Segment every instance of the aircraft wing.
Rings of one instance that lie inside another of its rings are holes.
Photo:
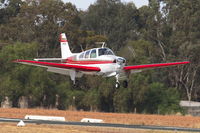
[[[123,69],[126,71],[134,71],[132,72],[136,71],[137,73],[137,71],[140,72],[140,71],[137,70],[139,70],[150,69],[164,67],[172,66],[184,64],[191,63],[189,61],[186,61],[182,62],[175,62],[165,63],[151,64],[139,65],[129,66],[125,66]]]
[[[97,72],[101,70],[99,67],[94,67],[83,65],[78,65],[66,63],[60,63],[44,62],[37,61],[27,60],[23,60],[19,59],[17,60],[12,61],[14,62],[23,64],[27,64],[30,65],[43,67],[48,68],[53,68],[68,69],[73,69],[81,71],[87,71],[89,72],[94,71],[92,72],[96,71]]]
[[[38,61],[61,61],[63,59],[61,58],[36,58],[33,60]]]

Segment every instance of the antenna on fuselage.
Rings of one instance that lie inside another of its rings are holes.
[[[102,48],[103,48],[107,45],[106,44],[105,42],[97,42],[94,44],[102,44]]]
[[[84,51],[82,45],[80,45],[82,52]]]

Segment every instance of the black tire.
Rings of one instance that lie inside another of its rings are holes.
[[[127,88],[128,86],[128,81],[126,80],[124,80],[122,85],[123,85],[124,88]]]

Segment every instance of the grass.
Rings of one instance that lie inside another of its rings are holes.
[[[28,124],[24,127],[18,127],[17,128],[16,123],[0,123],[0,132],[3,133],[175,133],[172,131],[163,131],[147,130],[133,129],[119,128],[95,127],[73,126],[57,125],[49,125],[43,124],[39,125],[33,124]],[[176,132],[179,133],[188,133],[186,132]]]
[[[26,109],[10,108],[8,109],[0,108],[0,117],[13,118],[18,118],[22,119],[27,115],[35,115],[56,116],[60,116],[64,117],[68,121],[79,121],[83,118],[87,118],[102,119],[107,123],[115,123],[126,124],[147,125],[168,126],[186,127],[195,128],[200,128],[200,117],[187,116],[173,115],[149,115],[145,114],[119,113],[109,113],[93,112],[79,111],[59,110],[36,109]]]

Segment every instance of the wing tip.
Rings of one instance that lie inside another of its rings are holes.
[[[181,62],[173,62],[165,63],[151,64],[140,65],[130,66],[126,66],[122,69],[127,70],[138,69],[153,68],[164,67],[169,66],[173,66],[187,64],[192,63],[189,61],[183,61]]]
[[[18,63],[27,62],[31,60],[29,60],[17,59],[15,60],[14,60],[11,62]]]
[[[180,62],[173,62],[178,64],[176,65],[178,65],[181,64],[179,65],[184,64],[188,64],[192,62],[189,61],[184,61]]]
[[[16,60],[11,61],[15,63],[21,62],[20,61],[20,59],[16,59]]]
[[[192,63],[189,61],[185,61],[184,65],[185,64]]]

